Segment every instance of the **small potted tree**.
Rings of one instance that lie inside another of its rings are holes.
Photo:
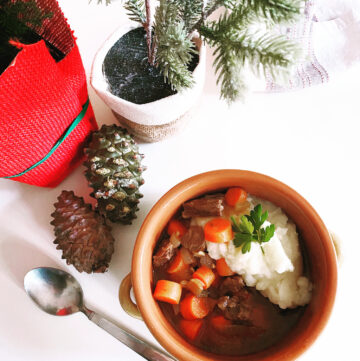
[[[112,109],[119,120],[137,136],[146,141],[156,141],[174,133],[184,122],[189,112],[200,96],[204,82],[205,62],[204,42],[214,49],[214,66],[221,89],[221,97],[231,103],[242,97],[246,89],[243,74],[245,68],[249,68],[256,74],[269,73],[275,77],[287,71],[296,60],[299,52],[298,46],[282,35],[274,31],[275,25],[294,21],[300,13],[303,0],[158,0],[153,19],[150,0],[127,0],[123,3],[131,19],[141,24],[138,28],[128,26],[120,28],[109,38],[98,52],[94,60],[91,77],[91,84],[99,95]],[[223,11],[217,20],[208,20],[209,16],[222,7]]]

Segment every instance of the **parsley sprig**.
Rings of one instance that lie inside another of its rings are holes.
[[[275,231],[275,225],[273,224],[264,228],[261,227],[268,217],[268,211],[262,212],[262,208],[261,204],[257,204],[254,208],[250,213],[250,215],[245,215],[240,217],[240,222],[233,216],[231,217],[233,232],[234,230],[234,237],[233,241],[236,248],[242,246],[242,253],[244,254],[250,251],[252,242],[256,242],[260,244],[261,249],[264,255],[264,251],[262,247],[262,243],[268,242],[274,235]]]

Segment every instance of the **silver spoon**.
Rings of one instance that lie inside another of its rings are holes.
[[[79,311],[85,314],[90,320],[146,359],[157,361],[174,361],[175,359],[141,340],[94,312],[84,306],[83,293],[81,286],[73,276],[68,273],[58,269],[47,267],[40,267],[30,271],[25,275],[24,282],[24,286],[27,293],[40,309],[52,315],[62,316],[72,314]]]

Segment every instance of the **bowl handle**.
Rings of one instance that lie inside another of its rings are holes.
[[[333,243],[335,250],[339,266],[341,266],[343,261],[342,247],[342,243],[340,238],[337,234],[332,231],[329,230],[330,237]]]
[[[120,286],[119,293],[119,300],[122,307],[126,313],[135,318],[142,320],[142,317],[140,312],[137,307],[137,306],[132,300],[130,296],[130,292],[132,287],[131,277],[131,273],[129,273],[122,281]]]

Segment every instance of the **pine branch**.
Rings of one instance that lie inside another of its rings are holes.
[[[238,6],[230,12],[228,11],[221,15],[217,21],[211,21],[199,28],[200,34],[204,36],[206,40],[212,42],[217,41],[245,28],[250,24],[255,21],[256,18],[253,12],[247,7],[242,6]]]
[[[254,39],[254,34],[245,33],[237,38],[230,38],[226,41],[218,42],[214,53],[216,56],[214,62],[215,71],[218,76],[217,82],[221,82],[221,96],[231,102],[241,96],[241,90],[244,89],[243,82],[240,77],[241,70],[248,64],[251,70],[257,75],[261,73],[265,74],[268,72],[274,77],[286,75],[298,56],[298,49],[295,43],[288,40],[283,36],[266,34]]]
[[[127,14],[130,19],[134,21],[138,22],[144,26],[147,22],[147,18],[145,12],[145,7],[144,0],[128,0],[124,2],[124,7],[127,11]],[[106,0],[109,1],[111,0]]]
[[[214,11],[218,8],[222,6],[226,7],[224,8],[232,9],[235,5],[235,3],[239,1],[235,0],[209,0],[206,5],[205,8],[205,13],[207,14],[206,18]]]
[[[124,3],[123,7],[128,11],[127,13],[128,17],[132,20],[141,23],[143,26],[146,22],[145,7],[144,0],[126,0]],[[97,0],[97,4],[102,4],[104,1],[106,6],[110,4],[111,4],[112,0]],[[93,0],[89,0],[90,3]]]
[[[189,30],[189,35],[187,36],[191,37],[193,32],[196,30],[199,30],[200,28],[203,24],[206,18],[210,16],[215,10],[221,6],[222,6],[223,0],[209,0],[203,12],[201,17]]]
[[[147,49],[148,57],[148,61],[151,65],[155,65],[154,64],[152,53],[152,30],[151,17],[151,13],[150,0],[145,0],[146,17],[146,21],[144,25],[146,32]]]
[[[257,76],[262,72],[265,74],[268,72],[275,77],[288,69],[294,62],[294,61],[298,56],[299,50],[296,44],[289,40],[284,36],[280,35],[266,34],[259,35],[246,32],[237,38],[229,38],[226,45],[235,55],[242,66],[248,63],[250,67]]]
[[[180,91],[185,88],[190,88],[193,84],[193,79],[192,74],[188,69],[188,65],[192,58],[192,54],[196,53],[192,41],[187,37],[188,33],[182,20],[179,14],[179,9],[175,0],[161,0],[155,15],[154,33],[157,45],[157,53],[156,57],[157,63],[167,82],[170,83],[173,89]]]
[[[185,29],[188,31],[202,18],[204,1],[202,0],[174,0],[174,2],[178,8],[179,10],[180,16],[183,20],[185,25]]]
[[[241,0],[211,0],[207,2],[207,3],[200,19],[190,28],[189,33],[189,37],[195,30],[199,30],[203,26],[206,19],[215,11],[222,6],[230,10],[234,9],[236,3],[240,1]]]
[[[227,55],[224,51],[219,48],[219,53],[222,58],[221,63],[217,57],[213,65],[217,68],[218,77],[217,80],[217,84],[221,83],[221,89],[220,94],[221,98],[226,100],[229,104],[235,101],[243,98],[245,93],[247,89],[246,85],[242,77],[242,69],[237,59],[232,56]]]
[[[256,16],[260,19],[272,20],[272,22],[277,24],[291,22],[297,19],[301,12],[302,6],[305,2],[305,0],[245,0],[240,2],[242,2],[242,6],[246,7],[253,11]]]
[[[299,52],[297,45],[290,41],[284,36],[279,35],[255,33],[250,32],[246,26],[256,20],[257,15],[248,7],[238,6],[230,13],[228,12],[221,16],[217,22],[209,22],[206,26],[202,26],[200,30],[202,36],[204,37],[211,47],[215,47],[214,55],[216,56],[214,62],[215,71],[218,76],[217,82],[221,82],[221,96],[230,102],[238,98],[244,88],[244,84],[240,76],[241,70],[247,63],[254,73],[258,75],[261,71],[265,73],[268,72],[274,76],[285,73],[298,56]]]
[[[249,20],[253,21],[258,20],[262,21],[264,20],[268,21],[270,20],[274,23],[290,22],[296,20],[299,15],[300,15],[302,6],[306,0],[209,0],[204,10],[203,19],[208,18],[212,13],[220,7],[223,6],[227,9],[237,13],[233,20],[232,24],[236,24],[244,26],[250,22]],[[243,19],[239,19],[239,15],[243,12],[252,16],[246,23],[242,23]],[[192,27],[191,32],[198,30],[205,24],[201,19]]]
[[[157,53],[157,39],[155,35],[152,37],[151,54],[150,64],[154,66],[155,64]]]

